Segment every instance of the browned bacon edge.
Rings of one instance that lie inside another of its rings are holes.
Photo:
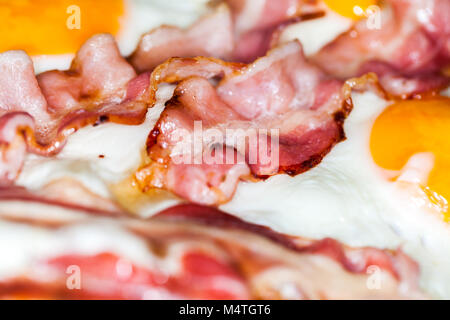
[[[333,114],[333,118],[335,122],[338,126],[339,131],[337,136],[335,140],[329,147],[325,149],[320,153],[313,156],[309,159],[301,163],[295,165],[287,166],[280,166],[279,173],[285,173],[291,176],[296,176],[309,170],[315,167],[322,162],[323,158],[339,143],[346,140],[346,136],[344,130],[344,122],[345,120],[353,109],[353,103],[350,97],[349,97],[344,100],[342,105],[342,109]],[[268,175],[259,175],[253,174],[254,177],[264,180],[271,177]]]

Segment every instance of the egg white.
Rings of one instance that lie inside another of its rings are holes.
[[[284,175],[279,175],[258,183],[240,183],[233,200],[222,206],[221,209],[251,222],[268,226],[283,233],[313,238],[331,237],[353,246],[369,246],[395,249],[399,247],[419,263],[421,272],[421,287],[435,298],[450,298],[450,230],[448,225],[430,204],[411,190],[403,190],[398,183],[388,181],[371,157],[369,147],[369,140],[371,128],[376,118],[390,103],[371,92],[353,94],[354,110],[345,123],[347,140],[337,145],[317,167],[294,178]],[[160,98],[158,105],[149,111],[146,122],[139,126],[127,126],[112,124],[84,128],[69,137],[67,145],[57,157],[50,159],[29,155],[24,168],[17,183],[35,190],[56,178],[67,176],[77,179],[94,192],[105,197],[112,197],[109,186],[125,178],[138,168],[147,136],[163,108],[163,104],[171,95],[172,86],[166,86],[159,92]],[[141,34],[162,23],[187,25],[196,19],[204,9],[199,0],[193,7],[175,13],[165,8],[174,1],[134,1],[130,13],[133,23],[123,30],[118,39],[123,54],[129,54],[135,46]],[[325,17],[290,26],[282,36],[283,41],[298,37],[302,42],[307,55],[312,54],[350,26],[349,20],[328,12]],[[420,162],[412,170],[406,172],[404,178],[421,180],[426,179],[427,173],[427,157],[419,155],[415,160]],[[137,213],[145,217],[178,202],[172,199],[164,202],[144,204],[137,209]],[[38,71],[59,65],[55,61],[48,60],[37,65]],[[99,159],[100,153],[106,157]]]

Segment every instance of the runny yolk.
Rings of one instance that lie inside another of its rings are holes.
[[[369,7],[378,3],[378,0],[324,0],[325,4],[332,10],[337,13],[345,17],[350,18],[356,20],[364,17],[364,14]]]
[[[124,11],[124,0],[4,0],[0,0],[0,52],[21,49],[32,55],[73,53],[77,51],[82,43],[94,34],[105,32],[116,34],[120,27],[120,19]]]
[[[422,187],[426,188],[431,202],[435,201],[436,197],[431,195],[438,194],[440,199],[446,201],[450,200],[450,98],[441,97],[432,99],[400,101],[390,106],[377,118],[371,133],[370,147],[374,161],[383,168],[391,170],[400,170],[415,153],[430,152],[434,154],[434,166],[429,176],[427,185]],[[450,212],[442,212],[446,220],[450,220]]]

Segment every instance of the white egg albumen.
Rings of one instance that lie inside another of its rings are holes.
[[[283,233],[314,238],[332,237],[354,246],[372,246],[384,249],[400,247],[420,264],[421,272],[421,286],[435,298],[450,298],[450,227],[423,202],[384,178],[383,173],[373,162],[369,148],[369,138],[372,125],[376,118],[389,104],[372,93],[353,94],[355,107],[345,124],[347,140],[337,145],[317,167],[294,178],[284,175],[279,175],[259,183],[240,183],[234,199],[220,208],[248,221],[268,226]],[[125,126],[114,124],[107,124],[82,129],[70,137],[64,151],[54,159],[49,160],[30,155],[18,181],[22,185],[32,189],[38,188],[54,179],[67,176],[80,180],[86,187],[105,197],[109,197],[108,185],[125,177],[136,169],[148,134],[162,108],[164,99],[170,96],[170,88],[165,88],[159,106],[150,112],[146,122],[140,126]],[[340,32],[345,31],[349,25],[349,20],[328,13],[324,18],[303,22],[288,28],[282,39],[300,38],[308,55],[313,54]],[[186,25],[195,19],[201,10],[186,10],[185,14],[170,14],[171,10],[153,11],[155,7],[144,7],[143,2],[137,0],[143,7],[136,6],[135,13],[151,21],[139,22],[135,19],[136,27],[130,27],[129,43],[118,43],[124,55],[130,53],[137,42],[138,34],[132,35],[134,29],[142,33],[152,27],[165,23]],[[153,204],[141,208],[139,214],[148,216],[163,208],[175,204],[174,199],[165,203]],[[3,246],[0,250],[0,257],[8,256],[24,264],[22,259]],[[4,223],[0,223],[0,234],[8,242],[7,230]],[[31,253],[18,244],[17,252],[26,255]],[[163,8],[172,1],[154,1]],[[98,238],[107,247],[110,240]],[[418,173],[413,178],[427,175],[426,171]],[[409,181],[414,171],[408,171]],[[99,154],[105,155],[105,159],[98,159]],[[422,161],[419,155],[414,161]]]

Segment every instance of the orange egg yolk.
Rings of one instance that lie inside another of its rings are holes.
[[[373,5],[377,5],[378,0],[324,0],[325,4],[332,10],[337,13],[345,17],[350,18],[356,20],[363,18],[365,16],[361,13],[365,12],[369,7]]]
[[[120,27],[120,20],[124,11],[124,0],[4,0],[0,0],[0,51],[23,49],[30,55],[75,53],[82,43],[94,34],[105,32],[116,34]]]
[[[431,203],[435,201],[436,197],[430,195],[437,193],[444,202],[450,200],[450,98],[441,97],[432,99],[400,101],[388,107],[375,121],[371,134],[370,147],[374,161],[383,168],[391,170],[400,170],[412,155],[423,152],[431,152],[434,156],[434,166],[429,176],[427,186],[420,186],[431,192],[425,192],[429,195]],[[450,212],[442,212],[447,221],[450,217]]]

